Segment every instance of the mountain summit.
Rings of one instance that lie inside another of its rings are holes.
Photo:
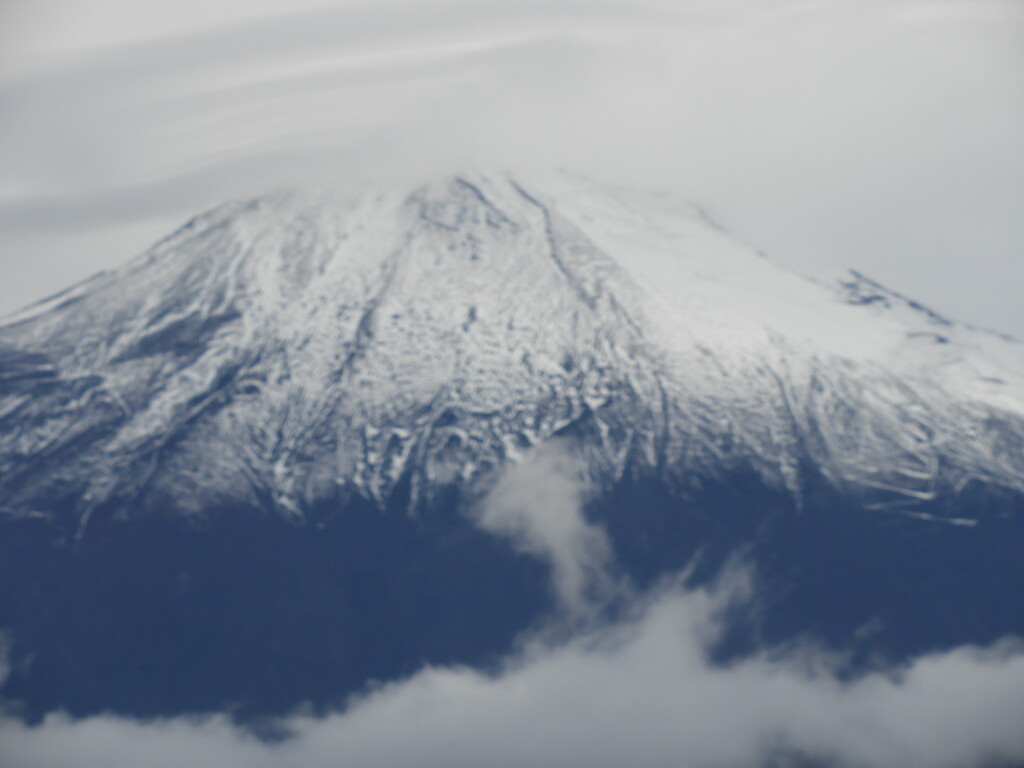
[[[471,511],[514,465],[535,448],[555,441],[573,456],[589,522],[605,533],[615,577],[641,589],[685,568],[691,580],[707,581],[738,553],[753,565],[761,588],[759,612],[722,643],[726,655],[811,635],[867,663],[1024,631],[1024,346],[1011,339],[956,324],[858,274],[831,288],[784,270],[724,233],[695,207],[562,174],[545,177],[459,176],[409,190],[368,190],[358,196],[279,194],[224,205],[202,214],[134,260],[2,321],[0,331],[0,627],[12,631],[11,674],[3,691],[36,717],[53,710],[167,715],[203,710],[282,712],[303,702],[328,703],[431,663],[488,664],[558,605],[550,592],[551,564],[535,549],[496,535]]]
[[[384,506],[397,499],[413,506],[451,484],[474,483],[507,460],[558,434],[576,433],[592,479],[607,486],[627,474],[656,474],[683,487],[742,468],[800,497],[808,468],[871,503],[914,511],[915,502],[976,481],[1024,491],[1024,348],[1016,342],[953,324],[859,276],[833,290],[781,269],[720,231],[695,209],[562,175],[536,181],[497,177],[457,177],[401,193],[369,191],[352,199],[284,194],[224,205],[198,217],[127,265],[26,310],[0,326],[0,348],[10,372],[0,379],[0,502],[9,514],[47,513],[84,535],[96,511],[133,509],[199,515],[221,504],[258,506],[299,521],[324,499],[357,495]]]

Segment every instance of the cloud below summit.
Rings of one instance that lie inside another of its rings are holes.
[[[595,611],[570,634],[537,628],[495,672],[461,668],[425,668],[411,678],[380,687],[352,701],[345,710],[322,716],[301,713],[281,719],[275,730],[288,738],[265,743],[220,715],[144,721],[105,715],[78,720],[56,713],[32,727],[13,719],[0,720],[0,762],[21,768],[73,765],[83,768],[152,768],[181,765],[257,768],[286,765],[301,768],[384,766],[391,768],[664,768],[740,768],[800,757],[853,768],[952,768],[1024,762],[1024,646],[1009,640],[987,649],[967,647],[921,657],[898,669],[880,670],[852,680],[841,680],[835,656],[808,646],[759,654],[723,667],[710,662],[709,651],[726,627],[726,618],[752,598],[750,575],[734,568],[708,588],[686,590],[681,579],[667,581],[647,595],[634,595],[631,606],[615,620],[597,621]],[[583,486],[567,451],[557,444],[540,450],[502,476],[478,517],[485,527],[548,559],[565,610],[587,618],[586,602],[603,598],[587,585],[612,583],[602,535],[582,514]]]
[[[611,564],[611,547],[603,530],[584,518],[582,505],[587,491],[580,477],[581,468],[566,444],[556,440],[533,450],[520,463],[511,465],[501,476],[482,505],[477,521],[484,530],[511,540],[520,551],[538,557],[547,562],[551,570],[553,586],[560,608],[571,619],[585,619],[615,592],[614,580],[609,571]]]
[[[872,674],[854,682],[839,682],[827,657],[808,650],[773,657],[761,656],[722,669],[707,662],[706,646],[721,628],[719,617],[737,589],[728,583],[710,591],[685,592],[671,585],[638,605],[631,618],[558,644],[530,643],[496,675],[461,669],[425,669],[411,679],[385,687],[353,703],[347,711],[323,717],[296,715],[280,723],[292,736],[279,743],[262,743],[221,716],[144,722],[110,716],[76,720],[53,714],[35,728],[11,720],[0,724],[0,742],[5,763],[25,768],[61,765],[102,768],[144,768],[171,765],[326,767],[340,765],[433,768],[573,768],[750,766],[788,755],[827,760],[830,765],[882,768],[950,768],[1024,761],[1024,735],[1019,727],[1024,705],[1024,653],[1014,644],[987,650],[966,648],[922,658],[898,672]]]

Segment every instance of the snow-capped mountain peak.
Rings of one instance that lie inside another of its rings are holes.
[[[369,190],[357,196],[280,194],[222,206],[199,216],[128,264],[14,316],[0,326],[0,506],[17,515],[39,512],[60,516],[84,532],[95,510],[170,510],[197,515],[220,505],[258,505],[301,521],[317,503],[344,494],[413,505],[450,485],[482,482],[493,468],[558,433],[588,437],[576,442],[592,477],[603,483],[630,474],[655,473],[682,487],[741,467],[799,496],[808,470],[883,504],[909,504],[976,479],[1024,491],[1024,348],[1014,340],[956,325],[858,275],[832,290],[779,267],[710,224],[697,208],[564,175],[535,179],[476,175],[449,178],[411,190]]]

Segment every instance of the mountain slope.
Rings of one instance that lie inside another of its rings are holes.
[[[0,323],[0,630],[10,639],[10,674],[0,693],[31,719],[59,709],[78,714],[112,711],[141,716],[229,710],[240,716],[287,712],[300,704],[335,705],[374,682],[398,679],[428,664],[493,665],[525,631],[564,611],[549,543],[517,539],[522,517],[488,526],[489,493],[532,482],[502,471],[544,443],[561,445],[582,477],[568,479],[601,555],[601,578],[635,595],[682,571],[690,584],[707,583],[739,556],[757,576],[757,610],[737,616],[716,652],[724,658],[809,637],[843,652],[852,669],[1024,631],[1024,356],[1015,340],[957,325],[858,274],[833,289],[779,268],[719,230],[692,206],[562,175],[542,178],[458,177],[409,190],[370,190],[356,196],[277,194],[205,212],[134,260]],[[531,487],[536,504],[576,502],[574,493]],[[586,568],[579,568],[571,592],[587,593]],[[563,536],[558,510],[539,521]]]
[[[81,532],[97,507],[130,504],[200,515],[214,500],[262,505],[295,519],[339,489],[386,504],[405,478],[413,502],[447,484],[476,480],[508,458],[584,419],[594,434],[584,447],[593,476],[603,482],[630,472],[655,472],[683,485],[745,465],[771,484],[801,493],[801,464],[813,464],[835,485],[870,494],[877,504],[901,504],[976,480],[1024,489],[1024,349],[1014,341],[948,324],[860,278],[836,292],[785,272],[715,229],[695,211],[563,176],[526,183],[504,178],[452,179],[405,194],[369,192],[353,200],[281,195],[221,207],[197,218],[129,265],[5,322],[0,339],[10,355],[37,362],[46,377],[30,392],[20,377],[0,383],[0,504],[17,515],[32,511],[62,515]]]

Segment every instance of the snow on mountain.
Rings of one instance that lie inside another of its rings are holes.
[[[594,479],[607,484],[626,473],[655,473],[682,488],[742,468],[799,496],[808,470],[878,506],[901,508],[977,480],[1024,492],[1024,347],[1015,340],[955,324],[857,274],[836,288],[813,283],[770,262],[714,226],[694,207],[657,196],[616,189],[564,174],[534,179],[477,176],[448,179],[413,190],[368,190],[354,197],[284,193],[228,204],[202,214],[131,262],[5,320],[0,327],[0,508],[13,515],[57,514],[82,532],[97,509],[161,509],[196,515],[218,505],[254,504],[300,520],[316,502],[353,492],[383,504],[402,494],[412,505],[452,483],[478,483],[491,469],[555,434],[572,433]]]

